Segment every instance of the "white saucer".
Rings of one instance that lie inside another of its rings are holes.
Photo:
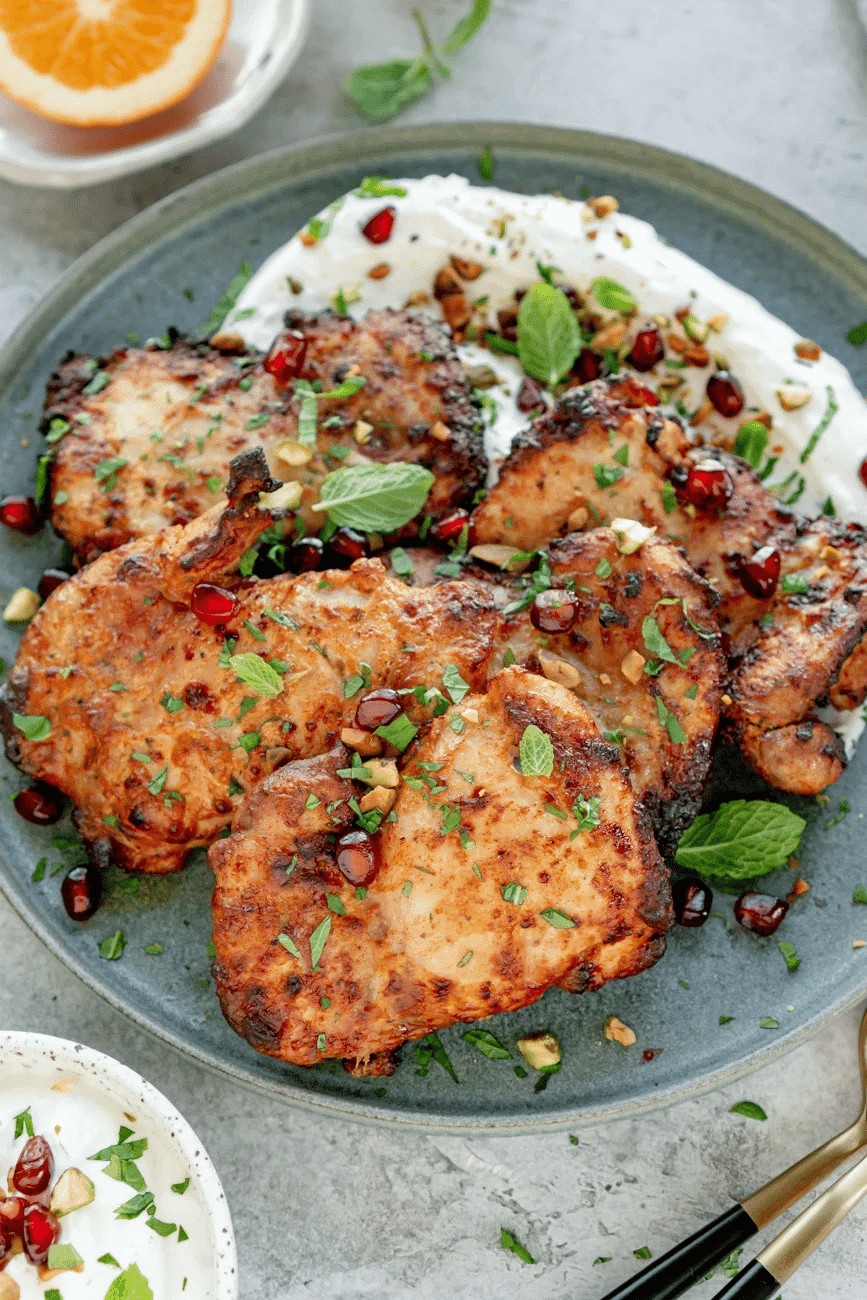
[[[236,0],[229,31],[218,59],[201,84],[182,103],[141,121],[120,127],[74,127],[48,121],[0,95],[0,177],[20,184],[58,188],[73,188],[103,182],[180,156],[233,132],[247,121],[274,91],[299,54],[306,35],[309,18],[309,0]]]

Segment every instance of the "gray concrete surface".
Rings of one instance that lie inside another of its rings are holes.
[[[344,1124],[337,1129],[305,1114],[272,1105],[196,1067],[135,1029],[55,962],[0,899],[4,959],[0,1012],[2,1026],[79,1037],[136,1067],[174,1100],[203,1138],[226,1185],[237,1231],[243,1300],[322,1300],[512,1294],[530,1300],[593,1300],[636,1268],[635,1249],[663,1250],[849,1121],[857,1107],[857,1011],[842,1017],[806,1046],[737,1084],[640,1119],[546,1137],[428,1137]],[[867,42],[853,0],[660,0],[626,0],[604,7],[573,0],[496,0],[484,34],[455,61],[455,78],[404,115],[406,122],[482,118],[543,122],[613,132],[680,150],[754,181],[806,211],[867,254]],[[359,125],[338,87],[345,72],[357,64],[412,52],[415,38],[407,0],[316,0],[310,39],[293,74],[252,122],[228,140],[166,166],[73,196],[0,184],[0,336],[5,336],[76,255],[147,204],[200,175],[270,147]],[[783,1290],[787,1300],[847,1300],[867,1295],[864,1208],[850,1218]],[[419,0],[434,27],[443,32],[465,8],[463,0]],[[498,1245],[501,1226],[513,1232],[539,1261],[525,1266]],[[730,1105],[746,1096],[764,1106],[769,1120],[761,1124],[730,1114]],[[707,1300],[724,1281],[719,1273],[691,1294]]]

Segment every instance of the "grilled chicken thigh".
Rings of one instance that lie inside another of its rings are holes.
[[[228,507],[215,509],[187,525],[127,544],[95,561],[56,590],[27,629],[1,705],[8,756],[30,775],[47,781],[76,801],[77,824],[97,859],[156,874],[179,869],[191,848],[211,843],[228,822],[240,796],[284,761],[325,752],[355,712],[355,701],[345,697],[345,682],[363,665],[376,686],[442,684],[442,673],[450,662],[473,687],[484,683],[497,611],[483,588],[465,582],[417,593],[386,575],[379,561],[362,561],[352,570],[260,581],[239,578],[237,561],[273,517],[258,496],[273,487],[261,452],[250,452],[236,460]],[[51,730],[44,739],[28,739],[13,717],[46,718]]]
[[[391,819],[376,836],[378,872],[361,890],[342,875],[333,838],[350,826],[353,783],[338,774],[347,768],[345,750],[284,767],[265,780],[238,809],[232,836],[213,845],[215,976],[221,1005],[230,1024],[261,1052],[304,1066],[329,1057],[347,1058],[358,1073],[391,1073],[393,1049],[432,1030],[528,1005],[553,984],[578,992],[645,969],[661,955],[671,918],[667,879],[646,817],[633,796],[616,747],[604,741],[584,706],[567,689],[511,666],[492,677],[485,696],[470,695],[437,720],[400,760],[403,777]],[[549,776],[529,775],[521,771],[520,744],[531,723],[549,736],[554,752]]]
[[[828,701],[851,708],[867,693],[867,531],[824,517],[814,521],[798,519],[778,503],[749,464],[722,450],[691,448],[682,429],[652,409],[636,409],[632,380],[613,384],[597,383],[569,393],[516,440],[498,480],[474,514],[477,541],[535,549],[552,537],[625,515],[653,527],[683,548],[689,562],[720,594],[717,616],[729,657],[729,673],[722,698],[724,722],[760,775],[780,789],[815,794],[840,775],[845,761],[842,743],[832,728],[815,716],[815,707]]]
[[[332,313],[292,319],[297,355],[292,377],[278,383],[260,356],[231,353],[174,336],[170,348],[121,348],[97,363],[84,355],[70,355],[49,381],[43,428],[53,438],[61,434],[50,470],[51,520],[57,532],[69,542],[80,562],[170,524],[186,523],[221,501],[231,459],[248,448],[263,447],[272,471],[283,479],[296,478],[305,485],[301,513],[314,532],[322,526],[323,516],[311,509],[325,475],[341,465],[398,460],[422,464],[436,475],[425,510],[436,515],[470,503],[486,474],[480,412],[448,336],[439,325],[401,311],[377,311],[357,323]],[[350,374],[363,377],[365,386],[347,399],[317,399],[318,428],[315,448],[298,443],[300,397],[293,391],[296,378],[320,385],[326,394]]]

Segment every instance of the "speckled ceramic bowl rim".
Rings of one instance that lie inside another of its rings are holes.
[[[199,1190],[210,1224],[215,1271],[216,1300],[238,1300],[237,1255],[233,1228],[224,1189],[200,1138],[171,1102],[140,1075],[114,1058],[78,1042],[32,1032],[0,1031],[0,1071],[8,1073],[12,1057],[28,1066],[49,1065],[82,1076],[100,1088],[109,1080],[112,1093],[122,1092],[132,1109],[144,1112],[182,1157]]]

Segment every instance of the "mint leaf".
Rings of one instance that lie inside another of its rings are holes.
[[[363,114],[375,121],[384,121],[394,116],[404,108],[424,96],[433,85],[433,77],[424,59],[419,58],[414,60],[398,59],[378,64],[362,66],[349,73],[342,84],[343,91],[356,105]]]
[[[867,320],[851,329],[846,336],[848,341],[855,346],[860,346],[867,343]]]
[[[656,619],[651,616],[647,616],[643,619],[642,628],[642,635],[645,647],[651,657],[679,665],[679,661],[664,636]]]
[[[581,348],[581,334],[571,307],[565,293],[543,282],[533,285],[521,301],[517,320],[518,355],[524,370],[531,376],[552,387],[566,374],[574,362]]]
[[[35,741],[44,741],[51,732],[51,724],[48,718],[40,715],[24,715],[13,713],[13,725],[23,733],[28,740]]]
[[[755,469],[759,469],[768,441],[768,430],[761,421],[747,421],[741,427],[737,435],[734,447],[734,453],[749,462]]]
[[[241,263],[237,272],[216,304],[207,320],[201,327],[201,333],[206,336],[212,334],[218,330],[233,307],[239,295],[253,274],[253,269],[251,263],[245,259]]]
[[[532,723],[525,728],[520,742],[519,753],[521,771],[524,776],[548,776],[552,774],[554,763],[554,753],[553,744],[549,736]]]
[[[767,1114],[759,1105],[753,1102],[745,1100],[734,1105],[730,1108],[730,1112],[742,1115],[749,1118],[759,1121],[763,1121],[767,1120]]]
[[[147,1210],[150,1211],[154,1201],[154,1194],[149,1191],[144,1191],[121,1205],[115,1209],[115,1218],[120,1219],[133,1219],[139,1216]]]
[[[605,309],[619,312],[628,315],[638,311],[638,304],[630,292],[623,286],[612,279],[605,277],[598,277],[591,283],[591,292],[601,306]]]
[[[406,188],[399,186],[380,177],[364,177],[355,193],[357,197],[374,197],[378,198],[390,196],[405,197],[408,192]]]
[[[429,1070],[431,1060],[435,1061],[452,1079],[454,1083],[459,1085],[460,1081],[452,1063],[437,1033],[433,1032],[427,1035],[415,1044],[415,1053],[417,1065],[416,1074],[422,1077],[426,1077]]]
[[[480,1029],[471,1029],[463,1035],[464,1040],[468,1042],[489,1059],[512,1059],[511,1054],[505,1046],[492,1034],[488,1031]]]
[[[514,1254],[523,1262],[529,1264],[535,1264],[536,1260],[516,1238],[506,1229],[502,1227],[501,1232],[500,1244],[503,1248]]]
[[[277,942],[287,951],[301,962],[303,960],[302,955],[297,946],[289,935],[282,933],[277,936]]]
[[[99,945],[99,956],[107,960],[117,960],[121,957],[127,942],[121,930],[117,930],[114,935],[102,941]]]
[[[442,55],[452,56],[460,50],[475,36],[489,16],[491,0],[474,0],[471,12],[457,23],[440,48]]]
[[[29,1105],[25,1110],[14,1117],[15,1123],[14,1138],[17,1139],[26,1131],[28,1137],[34,1137],[34,1130]]]
[[[556,929],[565,929],[574,928],[576,923],[566,914],[556,909],[551,908],[545,910],[540,913],[541,917],[551,926]]]
[[[517,882],[512,881],[501,887],[501,893],[504,900],[517,906],[522,905],[526,899],[528,892],[527,888],[522,886]]]
[[[797,850],[806,822],[783,805],[761,801],[736,800],[722,805],[713,815],[701,814],[681,837],[674,857],[678,865],[690,868],[703,875],[720,875],[735,879],[749,879],[773,871]]]
[[[331,930],[331,917],[327,916],[314,930],[310,937],[311,963],[311,968],[315,970]]]
[[[738,1248],[721,1260],[720,1265],[722,1271],[725,1276],[729,1278],[734,1278],[737,1274],[739,1270],[739,1258],[743,1252],[743,1248]]]
[[[479,157],[477,163],[480,178],[487,181],[494,180],[495,164],[493,153],[490,146],[486,146],[482,153]]]
[[[854,889],[852,902],[856,904],[867,904],[867,887],[858,884]]]
[[[778,944],[779,949],[786,963],[788,970],[793,971],[797,969],[801,964],[801,960],[797,955],[793,945],[789,942],[781,941]]]
[[[229,663],[236,673],[239,680],[264,698],[273,699],[284,690],[283,678],[259,655],[250,652],[230,656]]]
[[[113,1280],[103,1300],[155,1300],[149,1284],[139,1270],[137,1265],[133,1263]]]
[[[450,663],[446,667],[443,673],[442,680],[444,686],[455,705],[459,704],[470,691],[470,686],[462,677],[456,666]]]
[[[327,475],[322,484],[320,501],[312,508],[327,511],[328,515],[337,525],[351,527],[366,532],[390,533],[409,521],[422,509],[435,476],[422,466],[401,462],[388,464],[363,465],[340,468]]]
[[[374,734],[382,738],[403,752],[415,737],[419,731],[406,715],[402,713],[391,722],[376,728]]]
[[[811,435],[799,458],[801,464],[805,463],[814,450],[820,439],[828,427],[839,408],[833,389],[829,384],[826,389],[827,397],[827,404],[826,409],[819,424]]]

